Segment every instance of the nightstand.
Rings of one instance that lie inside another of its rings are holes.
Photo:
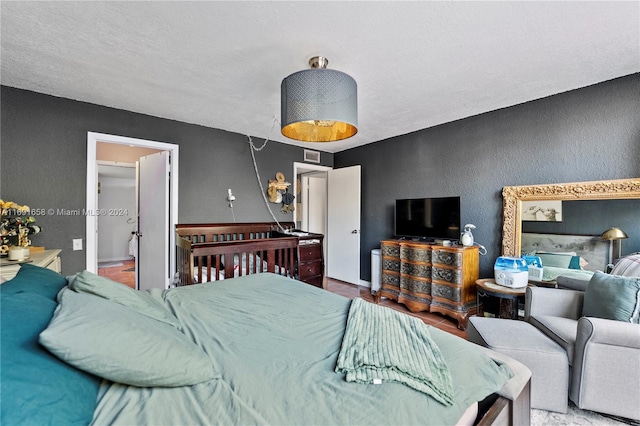
[[[10,261],[3,257],[0,262],[0,277],[4,280],[9,280],[15,277],[22,263],[29,263],[36,266],[47,268],[59,273],[61,272],[61,260],[59,256],[61,249],[53,249],[51,250],[47,250],[31,253],[28,262],[18,262]]]

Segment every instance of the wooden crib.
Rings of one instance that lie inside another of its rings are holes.
[[[299,238],[295,236],[287,236],[278,231],[293,229],[296,225],[292,222],[281,223],[281,228],[274,222],[255,222],[251,223],[189,224],[177,224],[176,229],[176,260],[177,270],[175,283],[179,286],[187,285],[264,272],[271,272],[290,277],[296,278]]]

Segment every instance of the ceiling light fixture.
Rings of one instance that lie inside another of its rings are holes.
[[[312,57],[309,61],[311,69],[296,72],[283,79],[281,86],[281,133],[285,136],[292,139],[309,142],[329,142],[341,140],[354,136],[357,132],[357,85],[354,79],[349,75],[339,71],[327,69],[328,61],[327,57]]]

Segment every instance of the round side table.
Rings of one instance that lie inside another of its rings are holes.
[[[519,298],[524,298],[526,291],[526,287],[518,288],[511,288],[497,284],[493,278],[481,279],[476,280],[477,294],[478,316],[484,316],[484,308],[480,298],[491,297],[500,298],[499,311],[497,315],[500,318],[505,318],[518,319],[518,304]]]

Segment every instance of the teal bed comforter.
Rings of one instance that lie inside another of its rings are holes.
[[[427,424],[440,425],[455,424],[467,407],[500,389],[511,375],[509,368],[490,359],[469,342],[432,327],[427,331],[449,370],[452,399],[446,404],[405,384],[384,380],[381,385],[346,381],[346,372],[335,372],[352,300],[294,280],[271,274],[257,274],[240,278],[171,289],[157,297],[178,320],[181,331],[207,355],[216,373],[214,378],[195,385],[172,387],[136,387],[105,381],[101,387],[93,422],[97,425],[134,425],[263,424],[290,425]]]

